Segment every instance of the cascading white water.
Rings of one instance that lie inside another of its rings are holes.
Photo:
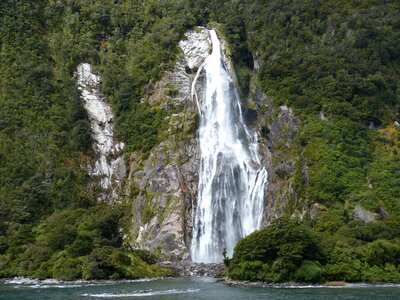
[[[251,131],[244,123],[239,95],[227,70],[221,48],[220,42],[214,30],[210,30],[212,45],[212,52],[206,59],[203,65],[197,73],[205,72],[206,80],[206,90],[202,99],[198,99],[194,89],[195,83],[193,84],[192,91],[198,102],[201,114],[200,118],[199,141],[201,152],[198,201],[194,217],[191,251],[193,262],[214,263],[223,261],[222,251],[226,248],[228,256],[232,256],[234,246],[239,239],[249,234],[260,227],[263,212],[264,192],[267,182],[267,171],[262,167],[258,153],[257,134]]]

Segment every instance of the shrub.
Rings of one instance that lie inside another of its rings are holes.
[[[289,280],[292,276],[293,272],[301,265],[303,260],[321,258],[322,253],[318,245],[318,240],[316,235],[312,234],[308,227],[290,219],[281,219],[274,222],[271,226],[264,230],[257,231],[239,241],[234,250],[234,254],[229,264],[229,275],[242,280],[263,280],[284,281]]]
[[[53,270],[52,277],[56,278],[56,279],[69,281],[82,278],[82,264],[80,260],[75,258],[70,258],[62,255],[55,263],[53,267],[52,268]]]
[[[326,271],[325,270],[318,261],[311,261],[305,260],[302,264],[296,271],[294,274],[294,279],[299,282],[309,282],[314,283],[319,282],[323,282]]]

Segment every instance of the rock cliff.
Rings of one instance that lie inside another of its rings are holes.
[[[295,147],[294,138],[298,131],[299,121],[294,115],[291,109],[284,105],[277,106],[262,92],[257,83],[257,79],[258,64],[255,58],[253,78],[251,84],[251,92],[248,101],[248,106],[257,112],[256,125],[261,133],[262,140],[260,147],[261,154],[263,158],[263,163],[268,172],[268,185],[266,195],[262,228],[268,226],[271,221],[285,214],[285,213],[298,205],[297,193],[293,187],[293,176],[298,167],[299,161],[298,157],[292,152]],[[307,168],[305,165],[301,167],[306,181],[307,178]]]
[[[181,261],[190,260],[189,251],[192,235],[192,223],[193,209],[197,206],[198,178],[200,155],[196,135],[199,106],[196,102],[196,94],[200,97],[204,81],[198,79],[195,87],[193,83],[198,70],[211,50],[211,43],[208,30],[198,27],[186,33],[186,39],[180,42],[182,54],[177,61],[174,70],[166,74],[154,87],[153,93],[142,101],[170,112],[167,128],[163,131],[162,142],[152,150],[147,158],[142,158],[138,152],[130,157],[130,167],[128,192],[133,200],[133,228],[127,237],[130,241],[132,248],[147,249],[162,255],[164,261]],[[269,183],[265,197],[265,204],[263,226],[267,226],[272,220],[284,214],[286,209],[298,200],[292,185],[292,177],[297,162],[293,157],[291,152],[294,137],[297,132],[298,122],[290,108],[285,106],[277,107],[263,94],[257,85],[253,83],[253,88],[247,104],[252,108],[243,113],[251,116],[253,112],[257,112],[257,122],[249,121],[261,135],[260,149],[263,163],[269,174]],[[234,67],[230,61],[229,57],[225,57],[229,71],[235,79]],[[225,42],[222,41],[223,50],[227,56]],[[252,77],[256,78],[257,68]],[[304,170],[306,177],[306,166]],[[192,95],[192,90],[196,92]]]
[[[94,164],[88,167],[91,175],[99,179],[101,185],[105,191],[117,190],[132,201],[132,226],[130,232],[126,232],[125,239],[133,249],[147,249],[160,255],[163,261],[170,261],[174,262],[190,260],[189,254],[192,235],[192,222],[193,210],[197,204],[199,163],[200,159],[199,147],[196,135],[199,108],[195,94],[202,93],[204,81],[198,79],[195,87],[193,83],[198,70],[210,52],[212,47],[208,29],[202,27],[198,27],[186,33],[186,39],[180,42],[181,55],[177,59],[174,69],[166,73],[153,87],[153,91],[140,101],[167,111],[166,124],[162,131],[161,142],[148,153],[135,152],[129,156],[129,173],[124,193],[119,191],[127,171],[121,154],[124,144],[114,142],[113,133],[114,129],[112,112],[99,90],[100,76],[95,75],[90,64],[82,64],[78,66],[77,78],[83,101],[88,113],[92,128],[93,145],[97,158]],[[292,154],[293,140],[297,132],[298,122],[291,109],[285,106],[276,107],[261,91],[255,82],[257,67],[253,75],[252,91],[247,103],[249,109],[244,113],[249,116],[249,121],[261,135],[260,151],[263,165],[267,168],[269,185],[265,194],[265,203],[263,226],[267,226],[272,220],[284,214],[286,210],[297,205],[297,194],[292,186],[293,176],[300,161]],[[235,79],[234,67],[227,56],[228,70]],[[301,171],[307,181],[307,167],[303,165]],[[105,199],[109,194],[102,192],[99,199]],[[223,50],[226,56],[226,44],[222,41]],[[110,199],[116,199],[118,193],[114,192]]]
[[[182,53],[176,63],[174,70],[165,74],[163,78],[155,84],[153,95],[141,100],[155,107],[166,109],[169,113],[167,120],[167,125],[163,132],[162,142],[157,146],[153,148],[147,158],[142,158],[138,152],[130,157],[129,192],[133,201],[133,228],[128,238],[133,248],[149,249],[161,255],[163,260],[180,261],[188,259],[192,224],[192,210],[195,204],[197,193],[199,162],[199,151],[196,134],[198,108],[191,95],[191,86],[197,70],[208,55],[211,47],[208,31],[204,28],[199,27],[186,33],[186,40],[181,41],[180,46]]]

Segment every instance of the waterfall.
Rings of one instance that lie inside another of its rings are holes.
[[[214,30],[210,30],[212,45],[212,52],[205,60],[203,65],[199,68],[196,80],[200,77],[199,73],[205,73],[205,92],[201,93],[201,97],[197,97],[194,83],[192,87],[192,93],[199,105],[200,115],[199,141],[201,153],[198,200],[197,207],[194,212],[193,235],[191,250],[193,262],[214,263],[223,261],[222,251],[226,248],[228,256],[232,256],[234,246],[239,239],[249,234],[260,227],[264,202],[264,191],[267,184],[267,171],[262,167],[258,153],[258,135],[245,125],[242,114],[241,101],[232,79],[226,66],[220,42]]]

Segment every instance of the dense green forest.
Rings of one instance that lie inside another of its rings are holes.
[[[400,3],[394,0],[321,1],[317,0],[246,1],[166,0],[132,1],[40,0],[5,0],[0,4],[0,277],[21,275],[40,278],[53,277],[61,279],[126,278],[167,275],[171,273],[154,265],[156,259],[150,253],[133,251],[124,244],[120,228],[129,228],[130,209],[126,208],[126,198],[112,208],[96,203],[96,192],[87,188],[89,178],[82,166],[92,153],[87,115],[81,103],[74,76],[76,66],[83,61],[93,63],[103,76],[102,91],[110,102],[116,117],[116,136],[127,144],[126,152],[141,151],[144,155],[160,141],[159,132],[167,112],[141,103],[140,99],[152,92],[156,81],[173,66],[178,53],[178,43],[185,31],[195,26],[219,23],[218,30],[227,39],[243,96],[252,98],[251,83],[257,85],[277,105],[288,105],[301,122],[293,147],[286,149],[283,142],[279,151],[293,157],[299,166],[306,164],[308,168],[307,181],[299,169],[291,175],[298,198],[287,207],[287,215],[266,230],[257,232],[240,241],[231,260],[227,259],[230,277],[237,279],[280,281],[292,280],[313,282],[329,280],[370,281],[400,281],[400,127],[394,123],[400,120]],[[317,202],[325,209],[317,217],[300,220],[287,219],[295,210],[308,207]],[[352,209],[356,203],[377,214],[381,219],[367,224],[353,219]],[[261,69],[253,73],[253,55],[257,57]]]

